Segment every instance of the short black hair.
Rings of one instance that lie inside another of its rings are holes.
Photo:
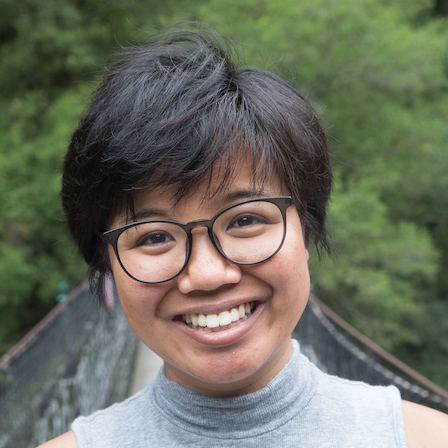
[[[132,210],[135,191],[165,185],[175,186],[179,198],[193,191],[197,184],[211,178],[217,160],[226,162],[219,164],[224,186],[231,178],[242,156],[252,163],[254,176],[264,178],[275,173],[294,198],[305,232],[306,243],[315,243],[318,249],[330,250],[326,227],[326,212],[332,185],[332,169],[324,131],[314,110],[304,96],[280,76],[267,71],[237,65],[231,60],[235,49],[218,33],[205,25],[176,27],[156,36],[149,44],[129,47],[113,57],[110,67],[105,70],[101,84],[92,97],[87,112],[73,135],[64,161],[61,198],[69,229],[90,269],[90,280],[98,279],[99,292],[110,268],[106,249],[98,236],[122,207]]]

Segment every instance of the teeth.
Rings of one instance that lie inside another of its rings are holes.
[[[200,328],[204,331],[212,331],[221,327],[230,328],[234,327],[238,321],[244,321],[250,316],[253,308],[253,302],[247,302],[231,309],[227,311],[224,311],[218,314],[189,314],[183,315],[184,321],[190,326],[194,328]]]
[[[229,311],[225,311],[225,312],[220,313],[218,317],[219,319],[219,326],[223,326],[228,325],[232,322],[231,316]]]
[[[209,314],[211,315],[207,315],[206,319],[208,328],[215,328],[219,327],[220,323],[219,320],[219,316],[218,316],[215,314]]]
[[[230,311],[231,318],[232,322],[235,322],[239,320],[240,318],[238,310],[236,308],[232,308]]]
[[[198,317],[198,325],[201,327],[205,327],[207,326],[206,317],[204,314],[199,314]]]

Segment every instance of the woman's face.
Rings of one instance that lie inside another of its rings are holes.
[[[305,248],[302,227],[296,208],[292,206],[287,209],[287,231],[283,246],[271,259],[255,265],[237,265],[223,258],[213,245],[205,228],[194,228],[191,257],[185,269],[175,279],[159,284],[145,284],[132,279],[122,269],[112,249],[110,249],[110,258],[117,289],[124,312],[130,325],[141,340],[163,359],[167,378],[195,391],[211,396],[229,396],[246,394],[262,388],[278,373],[288,360],[292,352],[291,334],[305,307],[309,293],[308,253]],[[172,199],[172,189],[162,188],[138,194],[135,199],[135,213],[140,214],[149,209],[158,211],[155,217],[183,222],[209,218],[227,206],[245,199],[287,195],[276,177],[254,186],[249,169],[243,165],[227,189],[210,199],[204,200],[208,192],[205,184],[192,194],[176,203]],[[184,320],[185,315],[212,315],[235,309],[252,302],[256,307],[248,319],[241,319],[231,328],[209,332],[190,327]],[[126,219],[126,215],[117,215],[109,228],[119,227]]]

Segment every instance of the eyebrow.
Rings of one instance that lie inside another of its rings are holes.
[[[223,197],[223,202],[230,205],[236,201],[255,198],[275,196],[279,194],[277,194],[262,188],[257,188],[255,189],[249,189],[239,190],[231,192]]]
[[[280,194],[261,188],[257,188],[255,189],[244,189],[231,192],[219,198],[219,202],[221,205],[220,210],[217,210],[216,213],[228,206],[240,201],[247,199],[251,199],[274,196],[278,196]],[[119,225],[125,225],[131,222],[135,222],[153,219],[172,219],[168,210],[155,207],[147,207],[149,208],[144,208],[138,211],[131,216],[124,216]]]
[[[144,208],[133,214],[124,216],[122,218],[120,221],[120,226],[128,224],[132,222],[135,222],[152,219],[169,219],[168,213],[164,209],[153,207],[148,208]]]

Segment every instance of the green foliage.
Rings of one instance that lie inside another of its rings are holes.
[[[446,0],[435,0],[434,3],[434,8],[433,10],[435,15],[444,16],[448,16],[448,1]]]
[[[32,138],[26,137],[26,132],[21,129],[26,126],[26,118],[12,122],[8,132],[2,133],[1,142],[3,150],[0,156],[0,224],[2,230],[0,234],[0,316],[2,316],[0,337],[5,345],[13,334],[21,333],[53,306],[58,290],[58,282],[65,280],[75,286],[85,276],[85,266],[77,256],[65,230],[59,205],[60,173],[61,160],[71,131],[76,123],[76,114],[81,112],[86,99],[86,93],[79,88],[68,91],[49,106],[41,118],[46,127],[42,128],[40,134]],[[40,108],[39,96],[32,95],[21,100],[16,99],[12,109],[16,107],[19,111],[25,109],[33,116],[36,112],[33,108]]]
[[[427,232],[414,224],[402,221],[394,222],[389,219],[386,206],[382,203],[369,182],[350,182],[344,187],[342,182],[337,182],[332,203],[329,223],[336,254],[335,260],[326,259],[319,265],[314,265],[312,270],[316,285],[316,294],[345,316],[355,325],[385,348],[392,350],[403,344],[418,344],[420,335],[413,330],[424,310],[424,298],[437,270],[437,253]]]
[[[126,10],[120,6],[123,2],[98,0],[70,1],[49,0],[42,2],[35,0],[24,0],[20,2],[9,0],[3,0],[4,6],[0,23],[0,34],[3,38],[0,53],[0,63],[2,67],[0,83],[10,95],[16,95],[19,90],[52,89],[56,87],[67,87],[80,79],[89,79],[102,65],[101,61],[110,51],[111,47],[116,46],[114,39],[123,40],[141,23],[139,18],[143,7],[142,2],[131,0],[126,2]]]

